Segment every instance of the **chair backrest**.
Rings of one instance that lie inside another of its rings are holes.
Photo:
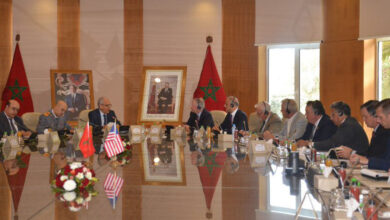
[[[37,126],[38,126],[39,118],[42,113],[36,112],[27,112],[29,113],[25,113],[22,115],[22,119],[26,127],[30,129],[31,131],[36,132]]]
[[[227,114],[225,111],[217,110],[212,110],[211,112],[210,110],[211,116],[212,114],[213,120],[215,125],[220,125],[224,120]]]
[[[261,119],[257,114],[256,112],[252,112],[251,114],[250,112],[248,124],[249,128],[249,131],[253,132],[255,131],[259,131],[262,124],[262,120]]]
[[[84,128],[86,124],[89,120],[88,115],[91,110],[92,112],[92,109],[85,109],[87,110],[82,110],[79,115],[78,126],[78,128]]]

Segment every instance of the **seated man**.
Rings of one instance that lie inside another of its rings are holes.
[[[328,139],[321,141],[313,142],[313,147],[319,151],[328,151],[330,148],[339,147],[337,151],[337,156],[344,158],[349,158],[353,150],[359,154],[365,155],[368,149],[368,139],[362,127],[356,119],[350,116],[351,112],[350,107],[346,103],[339,101],[341,102],[336,102],[331,105],[332,112],[331,119],[336,126],[338,127],[335,134]]]
[[[298,106],[295,101],[296,100],[290,99],[284,99],[283,101],[282,99],[281,110],[284,119],[282,129],[280,133],[279,134],[279,139],[284,140],[295,140],[302,136],[304,134],[307,123],[307,121],[304,115],[298,111]],[[268,131],[266,131],[263,136],[265,140],[274,139],[275,135]]]
[[[105,97],[100,97],[97,102],[98,108],[90,112],[89,112],[88,116],[90,125],[93,126],[94,132],[95,133],[102,130],[108,123],[117,121],[115,122],[120,125],[121,125],[120,121],[117,118],[114,111],[111,110],[112,105],[109,99]]]
[[[235,125],[237,130],[242,134],[246,131],[248,131],[248,122],[246,113],[238,109],[239,105],[239,99],[233,96],[228,96],[225,102],[225,107],[227,114],[224,120],[220,126],[216,125],[214,126],[213,130],[220,132],[222,129],[222,131],[226,131],[228,134],[232,134],[232,129],[233,125]]]
[[[69,89],[70,90],[70,94],[65,97],[65,102],[67,103],[68,107],[68,113],[67,117],[70,119],[74,119],[78,117],[81,111],[86,109],[86,102],[85,97],[83,94],[77,93],[77,89],[78,89],[76,85],[71,85]]]
[[[368,165],[368,169],[372,169],[389,170],[390,166],[390,137],[389,133],[390,125],[390,99],[386,99],[375,105],[376,101],[369,101],[361,106],[361,110],[363,115],[363,119],[367,120],[366,124],[370,127],[374,126],[376,124],[370,121],[368,113],[372,115],[372,108],[374,105],[376,109],[375,114],[380,124],[379,126],[377,125],[375,130],[374,130],[370,148],[366,157],[361,155],[353,154],[350,158],[351,162],[358,162],[361,164]],[[379,127],[383,127],[381,131]],[[375,149],[370,149],[373,147]]]
[[[308,146],[310,141],[316,142],[321,141],[328,139],[336,132],[337,126],[335,126],[326,113],[324,108],[321,102],[317,100],[313,101],[308,101],[306,105],[306,118],[308,121],[305,132],[302,137],[297,140],[297,144],[299,147],[304,146]]]
[[[161,89],[158,95],[158,107],[159,113],[170,113],[168,110],[168,105],[172,104],[173,95],[172,90],[173,89],[169,87],[169,82],[165,82],[165,87]]]
[[[12,99],[7,101],[6,106],[3,112],[0,113],[0,134],[1,138],[3,136],[5,132],[9,135],[12,134],[16,134],[20,131],[22,134],[22,136],[27,138],[31,136],[31,131],[24,125],[23,120],[19,117],[17,115],[20,109],[20,104],[15,100]]]
[[[200,129],[202,126],[205,130],[208,127],[212,128],[214,125],[213,119],[211,114],[205,108],[205,103],[203,99],[204,98],[194,98],[192,102],[191,111],[190,116],[185,126],[187,131],[187,132]]]
[[[272,112],[270,106],[267,102],[263,101],[255,105],[256,112],[260,119],[262,120],[261,123],[260,129],[257,131],[255,131],[257,134],[259,138],[263,138],[263,134],[265,131],[269,131],[271,133],[276,134],[280,132],[282,127],[282,122],[278,115]]]
[[[63,101],[58,101],[55,107],[48,112],[44,113],[45,114],[40,115],[38,123],[37,130],[38,134],[42,134],[46,131],[44,130],[50,129],[53,131],[61,131],[68,130],[72,132],[72,128],[71,127],[67,122],[65,115],[64,115],[67,109],[67,104]]]

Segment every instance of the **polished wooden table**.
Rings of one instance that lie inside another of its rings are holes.
[[[284,174],[285,163],[280,161],[271,165],[271,169],[266,169],[259,167],[253,167],[249,158],[246,154],[247,146],[238,147],[224,151],[222,146],[213,145],[211,149],[181,138],[170,140],[148,138],[132,145],[132,157],[128,165],[115,167],[108,161],[99,166],[97,154],[93,159],[93,167],[99,180],[94,188],[100,193],[89,202],[88,209],[84,208],[78,212],[71,212],[60,200],[56,199],[54,194],[51,190],[49,182],[50,176],[51,159],[37,152],[32,152],[25,184],[19,205],[18,215],[19,219],[139,219],[218,219],[231,220],[242,219],[293,219],[295,212],[307,190],[306,181],[300,177],[289,177]],[[115,203],[115,208],[107,197],[103,187],[104,181],[108,173],[114,173],[124,180],[123,187]],[[1,202],[0,219],[8,219],[14,214],[11,207],[7,182],[1,166],[0,189]],[[303,204],[302,218],[313,217],[309,201]],[[78,158],[74,152],[65,151],[69,161],[86,159]],[[321,217],[321,204],[313,198],[315,208]]]

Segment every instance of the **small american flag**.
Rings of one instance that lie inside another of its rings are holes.
[[[107,196],[114,209],[115,209],[115,205],[122,188],[123,184],[123,179],[115,174],[109,173],[108,174],[104,183],[104,189]]]
[[[116,122],[112,127],[105,140],[104,147],[104,148],[107,153],[107,155],[109,158],[123,152],[124,150],[123,144],[119,134],[116,128]]]

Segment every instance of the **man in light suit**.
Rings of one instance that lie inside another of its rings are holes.
[[[191,111],[190,116],[185,126],[187,132],[193,132],[194,129],[200,129],[202,126],[205,130],[208,127],[212,128],[214,125],[213,119],[211,113],[206,110],[205,107],[205,103],[203,99],[204,98],[194,98],[192,102]]]
[[[248,122],[247,118],[246,113],[240,110],[239,107],[239,99],[233,96],[230,96],[226,98],[225,105],[226,112],[228,113],[220,126],[215,125],[213,129],[213,130],[218,132],[222,131],[226,131],[228,134],[232,134],[232,129],[233,125],[235,125],[237,130],[242,134],[249,130],[248,127]]]
[[[68,107],[68,112],[67,110],[68,115],[67,115],[69,119],[73,119],[78,117],[81,111],[86,109],[86,102],[85,98],[83,94],[77,93],[77,86],[73,85],[70,86],[71,93],[65,97],[65,102],[67,103]]]
[[[165,87],[161,89],[158,95],[158,103],[159,113],[170,113],[166,111],[168,110],[168,105],[172,104],[172,99],[173,97],[172,92],[172,88],[169,87],[169,83],[167,81],[165,84]]]
[[[30,137],[31,133],[31,131],[24,125],[23,120],[19,117],[17,115],[20,109],[20,104],[15,100],[12,99],[7,101],[6,106],[3,112],[0,113],[0,136],[2,137],[6,131],[9,136],[12,132],[15,136],[16,133],[20,131],[25,138]]]
[[[263,138],[263,134],[266,130],[274,134],[279,133],[281,130],[282,126],[282,122],[278,115],[272,112],[270,106],[267,102],[263,101],[255,105],[256,113],[261,120],[260,123],[260,129],[255,131],[259,138]]]
[[[331,115],[331,119],[336,126],[338,127],[334,135],[333,135],[328,139],[321,141],[313,142],[313,147],[319,151],[327,151],[331,148],[337,147],[337,156],[343,158],[349,158],[353,151],[361,155],[366,155],[369,145],[367,136],[365,132],[362,127],[356,119],[350,116],[351,112],[350,107],[345,103],[340,101],[332,104],[331,107],[332,111]]]
[[[304,134],[307,123],[307,121],[304,115],[298,111],[298,106],[294,99],[283,99],[282,102],[281,107],[281,111],[283,115],[284,120],[283,122],[283,126],[281,131],[279,134],[279,139],[286,140],[295,140],[302,136]],[[273,139],[275,134],[270,133],[272,132],[266,131],[263,136],[265,140]]]
[[[73,131],[71,127],[67,122],[67,120],[65,116],[65,113],[67,109],[67,104],[63,101],[58,101],[55,107],[49,111],[41,115],[40,115],[38,123],[37,130],[38,134],[42,134],[46,131],[44,130],[50,129],[53,131],[62,131],[67,130],[71,132]]]
[[[325,110],[322,104],[318,99],[314,101],[308,101],[306,105],[306,116],[308,123],[305,132],[302,137],[297,140],[297,144],[299,147],[304,146],[308,146],[310,141],[314,141],[315,142],[325,140],[331,137],[337,130],[337,126],[332,122],[330,118],[325,112]]]

